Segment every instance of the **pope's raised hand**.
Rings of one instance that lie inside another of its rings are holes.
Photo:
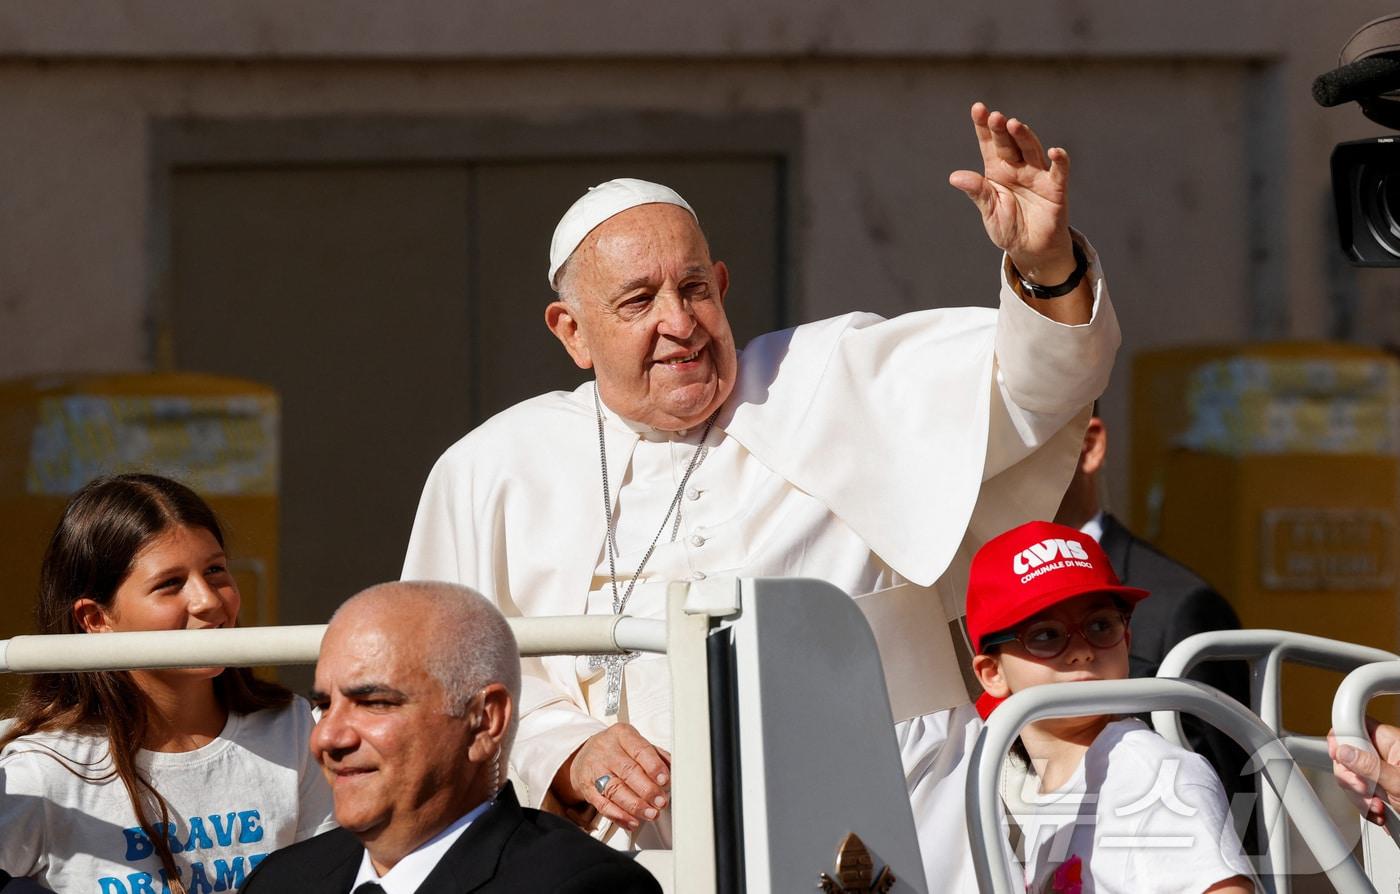
[[[669,769],[670,755],[653,745],[630,724],[616,723],[585,741],[556,775],[553,786],[556,795],[567,804],[588,803],[601,815],[631,830],[638,829],[641,823],[654,820],[668,803]]]
[[[990,240],[1008,254],[1018,271],[1034,283],[1047,286],[1062,283],[1074,272],[1075,262],[1068,226],[1067,191],[1070,159],[1064,148],[1045,149],[1034,131],[1025,123],[977,102],[971,107],[971,116],[983,163],[983,173],[963,169],[950,174],[949,183],[966,194],[978,208]]]

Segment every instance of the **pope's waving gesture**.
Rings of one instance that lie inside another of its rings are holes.
[[[1063,323],[1084,323],[1090,320],[1093,297],[1082,275],[1087,264],[1081,251],[1075,246],[1068,225],[1068,182],[1070,159],[1063,147],[1045,148],[1030,126],[978,102],[970,110],[984,166],[982,175],[970,170],[954,171],[948,182],[966,194],[978,208],[990,240],[1005,252],[1014,267],[1010,277],[1027,303],[1045,316]]]

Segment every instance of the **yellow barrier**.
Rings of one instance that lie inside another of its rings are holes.
[[[1286,629],[1396,651],[1400,648],[1400,607],[1397,603],[1397,457],[1400,447],[1400,362],[1391,354],[1350,345],[1298,343],[1186,348],[1139,354],[1133,368],[1132,516],[1137,531],[1211,581],[1234,605],[1244,626]],[[1285,677],[1285,722],[1291,729],[1308,733],[1325,732],[1338,676],[1308,668],[1290,668]]]

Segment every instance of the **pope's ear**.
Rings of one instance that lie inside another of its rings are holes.
[[[547,305],[545,317],[547,326],[563,345],[577,366],[582,369],[592,369],[592,361],[586,338],[581,330],[575,309],[566,301],[558,300]]]
[[[983,654],[973,656],[972,667],[975,675],[985,691],[995,698],[1005,698],[1011,694],[1001,669],[1000,662],[997,658]]]
[[[74,619],[78,627],[86,633],[110,632],[112,628],[106,611],[96,602],[89,598],[81,598],[74,603],[72,609]]]
[[[729,276],[727,267],[723,261],[715,261],[713,267],[715,280],[722,302],[726,295],[729,287]]]

